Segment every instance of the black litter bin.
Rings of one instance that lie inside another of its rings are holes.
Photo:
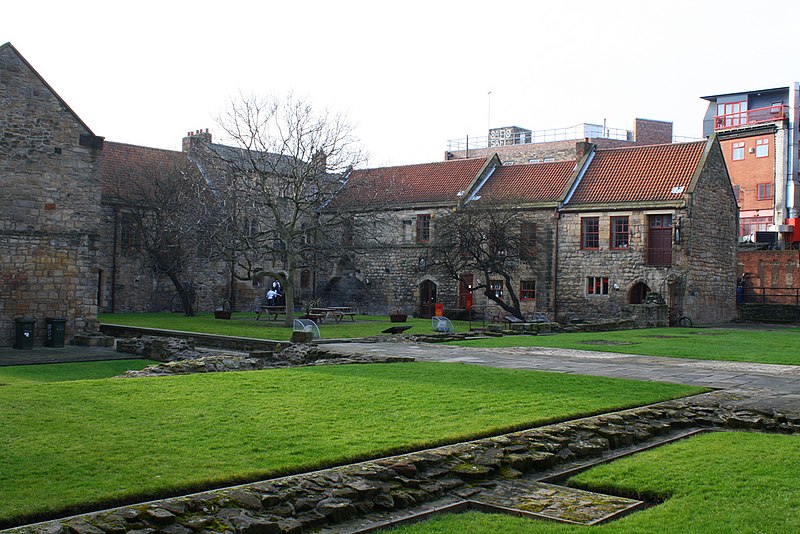
[[[46,318],[46,336],[45,345],[48,347],[57,347],[59,348],[64,347],[65,335],[65,323],[66,319],[62,318]]]
[[[14,349],[33,349],[35,319],[25,318],[15,318],[15,340]]]

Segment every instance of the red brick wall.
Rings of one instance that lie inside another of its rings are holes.
[[[757,200],[757,184],[762,183],[769,183],[774,185],[775,167],[775,134],[763,134],[755,136],[720,141],[732,184],[740,186],[739,201],[741,211],[756,210],[772,210],[774,205],[774,190],[772,199],[762,200]],[[769,156],[758,158],[755,152],[757,139],[765,139],[769,139]],[[744,142],[744,160],[733,161],[732,157],[733,143]]]
[[[748,274],[745,285],[747,294],[752,294],[755,288],[790,288],[796,290],[800,289],[800,250],[760,250],[756,251],[738,251],[737,256],[738,268],[736,273],[740,280],[744,272]],[[782,298],[776,296],[772,298],[767,298],[767,302],[780,303],[795,303],[796,297]],[[771,291],[766,294],[778,295],[778,293],[796,295],[793,291]],[[756,296],[761,296],[760,290],[755,289]]]

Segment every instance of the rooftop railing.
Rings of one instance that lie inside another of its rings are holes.
[[[601,138],[619,140],[632,140],[632,133],[625,129],[603,127],[605,126],[584,123],[569,127],[534,131],[516,132],[510,136],[494,139],[487,136],[465,138],[448,140],[448,151],[463,151],[468,149],[473,150],[514,145],[573,140],[581,140],[585,138]]]
[[[787,116],[788,110],[788,106],[777,104],[771,106],[733,113],[714,116],[714,130],[720,130],[730,128],[734,128],[763,123],[784,120]]]

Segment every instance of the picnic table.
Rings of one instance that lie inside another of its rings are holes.
[[[262,305],[257,313],[256,320],[259,320],[262,314],[262,313],[266,313],[273,320],[277,320],[278,316],[285,315],[285,306],[280,306]]]
[[[323,321],[327,318],[333,318],[336,323],[341,323],[345,316],[349,316],[354,323],[356,313],[353,307],[341,306],[339,307],[328,307],[312,308],[310,314],[313,315],[321,316]]]

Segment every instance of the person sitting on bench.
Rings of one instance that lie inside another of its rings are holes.
[[[266,305],[270,306],[274,306],[276,305],[276,301],[279,295],[279,294],[275,289],[271,288],[267,291],[265,298],[266,298]]]

